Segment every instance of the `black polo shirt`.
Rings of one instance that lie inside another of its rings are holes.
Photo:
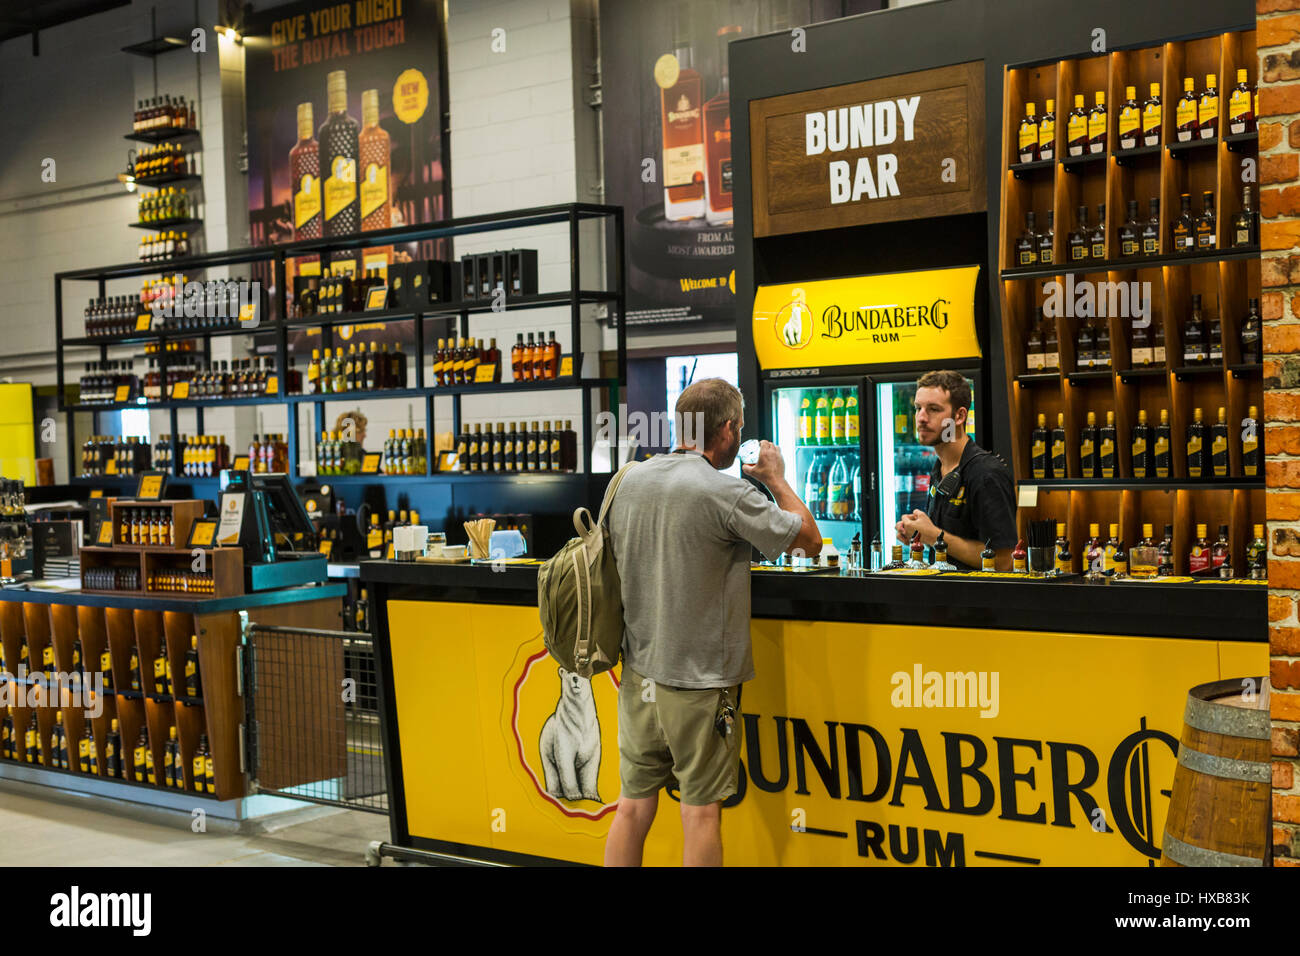
[[[942,475],[942,465],[938,461],[931,475],[927,513],[933,523],[947,534],[983,543],[990,540],[994,549],[1014,548],[1017,542],[1016,510],[1011,473],[1005,463],[994,454],[982,452],[973,440],[968,440],[959,461],[960,483],[950,496],[943,498],[937,494]],[[948,560],[962,570],[974,570],[959,561],[950,552]]]

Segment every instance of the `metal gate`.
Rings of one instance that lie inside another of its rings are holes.
[[[377,680],[373,641],[366,633],[249,624],[245,629],[246,750],[251,792],[268,793],[311,802],[384,814],[388,813],[382,737],[377,702]]]

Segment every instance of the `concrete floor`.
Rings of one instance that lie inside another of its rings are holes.
[[[190,815],[99,798],[81,797],[38,785],[0,781],[0,866],[365,866],[364,851],[371,841],[389,839],[387,816],[326,807],[308,807],[241,824],[209,820],[206,833],[192,832]]]

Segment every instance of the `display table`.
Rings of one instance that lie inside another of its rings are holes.
[[[1259,583],[1083,583],[952,576],[852,578],[755,572],[752,629],[756,677],[741,692],[744,741],[740,790],[723,808],[725,860],[732,865],[1145,865],[1157,859],[1188,687],[1209,681],[1267,673],[1266,587]],[[360,579],[372,591],[394,845],[497,862],[602,862],[605,836],[619,796],[616,707],[618,669],[574,690],[544,649],[536,605],[536,567],[445,566],[366,561]],[[599,735],[598,800],[567,799],[549,779],[540,740],[553,714],[562,732]],[[679,864],[682,829],[669,792],[646,844],[646,864]]]
[[[44,762],[0,760],[0,776],[189,810],[197,799],[214,802],[212,812],[230,816],[230,810],[216,810],[215,802],[239,800],[247,794],[240,746],[246,706],[237,649],[242,642],[241,615],[256,623],[337,628],[344,584],[293,587],[223,598],[160,597],[47,588],[38,583],[29,589],[0,589],[0,632],[7,674],[0,716],[7,710],[20,741],[35,710]],[[47,647],[52,647],[54,671],[70,675],[81,667],[83,687],[98,689],[103,655],[107,653],[112,687],[76,698],[67,687],[47,691],[36,679],[19,673],[23,650],[39,667]],[[141,728],[145,728],[158,782],[152,785],[131,780],[131,760]],[[165,788],[161,774],[171,727],[177,728],[185,789]],[[211,751],[213,787],[196,789],[192,758],[204,733]],[[119,722],[120,748],[127,779],[109,778],[105,745],[113,718]],[[185,656],[196,637],[202,696],[190,698],[184,691]],[[71,768],[56,769],[52,745],[57,713],[62,709]],[[78,766],[79,743],[91,734],[99,757],[96,774],[82,773]],[[162,657],[170,667],[175,687],[155,683],[153,664]],[[140,666],[134,690],[131,662],[133,655]]]

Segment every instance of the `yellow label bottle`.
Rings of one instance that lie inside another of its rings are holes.
[[[845,399],[845,441],[850,444],[855,444],[859,441],[860,425],[858,401],[856,389],[850,389]]]

